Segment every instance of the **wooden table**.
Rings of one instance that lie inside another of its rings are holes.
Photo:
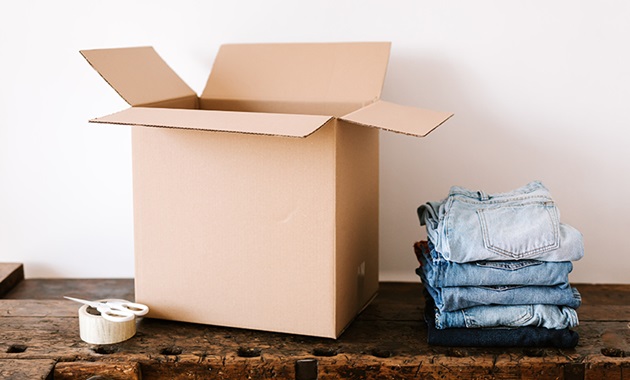
[[[77,304],[60,298],[64,295],[73,295],[88,299],[115,298],[133,299],[133,279],[24,279],[22,266],[18,264],[0,264],[0,378],[5,379],[219,379],[444,379],[453,378],[476,379],[630,379],[630,285],[574,285],[582,292],[583,304],[578,310],[580,342],[577,348],[569,350],[546,348],[529,349],[467,348],[432,347],[426,344],[426,326],[422,319],[421,283],[382,283],[379,295],[338,340],[227,328],[144,318],[138,322],[136,335],[128,341],[111,345],[89,345],[79,338]]]

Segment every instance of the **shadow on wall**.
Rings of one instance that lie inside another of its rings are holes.
[[[584,213],[584,204],[598,204],[602,193],[594,183],[614,185],[619,179],[613,173],[597,170],[608,158],[590,156],[579,139],[566,138],[564,129],[577,127],[563,124],[560,116],[530,113],[536,106],[511,104],[511,99],[518,100],[518,89],[506,89],[497,95],[497,87],[486,86],[483,76],[447,60],[431,57],[393,56],[390,63],[383,99],[437,110],[454,112],[455,116],[442,126],[423,139],[389,133],[381,133],[380,256],[381,274],[389,278],[398,273],[406,279],[412,279],[416,263],[412,247],[413,242],[425,237],[424,226],[420,228],[415,209],[425,201],[444,199],[452,185],[484,190],[491,193],[508,191],[534,180],[540,180],[550,189],[560,209],[562,222],[570,224],[584,233],[587,256],[575,266],[573,274],[581,282],[598,282],[628,277],[621,271],[611,278],[611,272],[601,260],[588,257],[589,247],[601,247],[612,243],[599,233],[593,217],[606,218],[605,208]],[[542,125],[548,128],[543,135],[539,132]],[[530,123],[538,123],[536,128],[529,128]],[[619,237],[624,235],[619,226]],[[508,105],[503,112],[501,104]]]
[[[24,267],[25,278],[60,278],[64,277],[63,271],[58,270],[56,266],[47,265],[40,262],[28,261],[22,263]],[[46,274],[43,277],[42,274]]]

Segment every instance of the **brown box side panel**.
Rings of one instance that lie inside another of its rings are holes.
[[[373,297],[378,289],[379,199],[379,129],[367,128],[338,120],[336,137],[337,167],[336,173],[337,181],[336,202],[337,214],[336,257],[336,279],[337,328],[340,333],[354,317]]]
[[[215,132],[133,127],[133,151],[136,264],[136,300],[151,307],[151,317],[209,324],[330,337],[334,335],[334,133],[332,124],[303,139]]]

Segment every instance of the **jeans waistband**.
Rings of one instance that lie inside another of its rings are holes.
[[[533,181],[521,187],[508,192],[491,194],[486,193],[482,190],[476,191],[471,190],[458,186],[452,186],[449,191],[449,196],[462,196],[482,201],[486,201],[492,199],[497,199],[508,198],[521,195],[529,195],[535,192],[539,192],[541,196],[545,196],[550,197],[550,194],[547,188],[539,181]]]

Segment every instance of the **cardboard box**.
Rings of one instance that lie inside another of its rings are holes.
[[[379,129],[422,137],[448,119],[452,114],[402,106],[379,100],[389,55],[390,43],[311,43],[303,44],[234,44],[221,46],[204,90],[200,97],[177,76],[151,47],[91,50],[82,51],[83,56],[132,107],[91,122],[132,125],[136,301],[150,305],[150,317],[200,323],[335,338],[370,301],[378,290],[378,171]]]

